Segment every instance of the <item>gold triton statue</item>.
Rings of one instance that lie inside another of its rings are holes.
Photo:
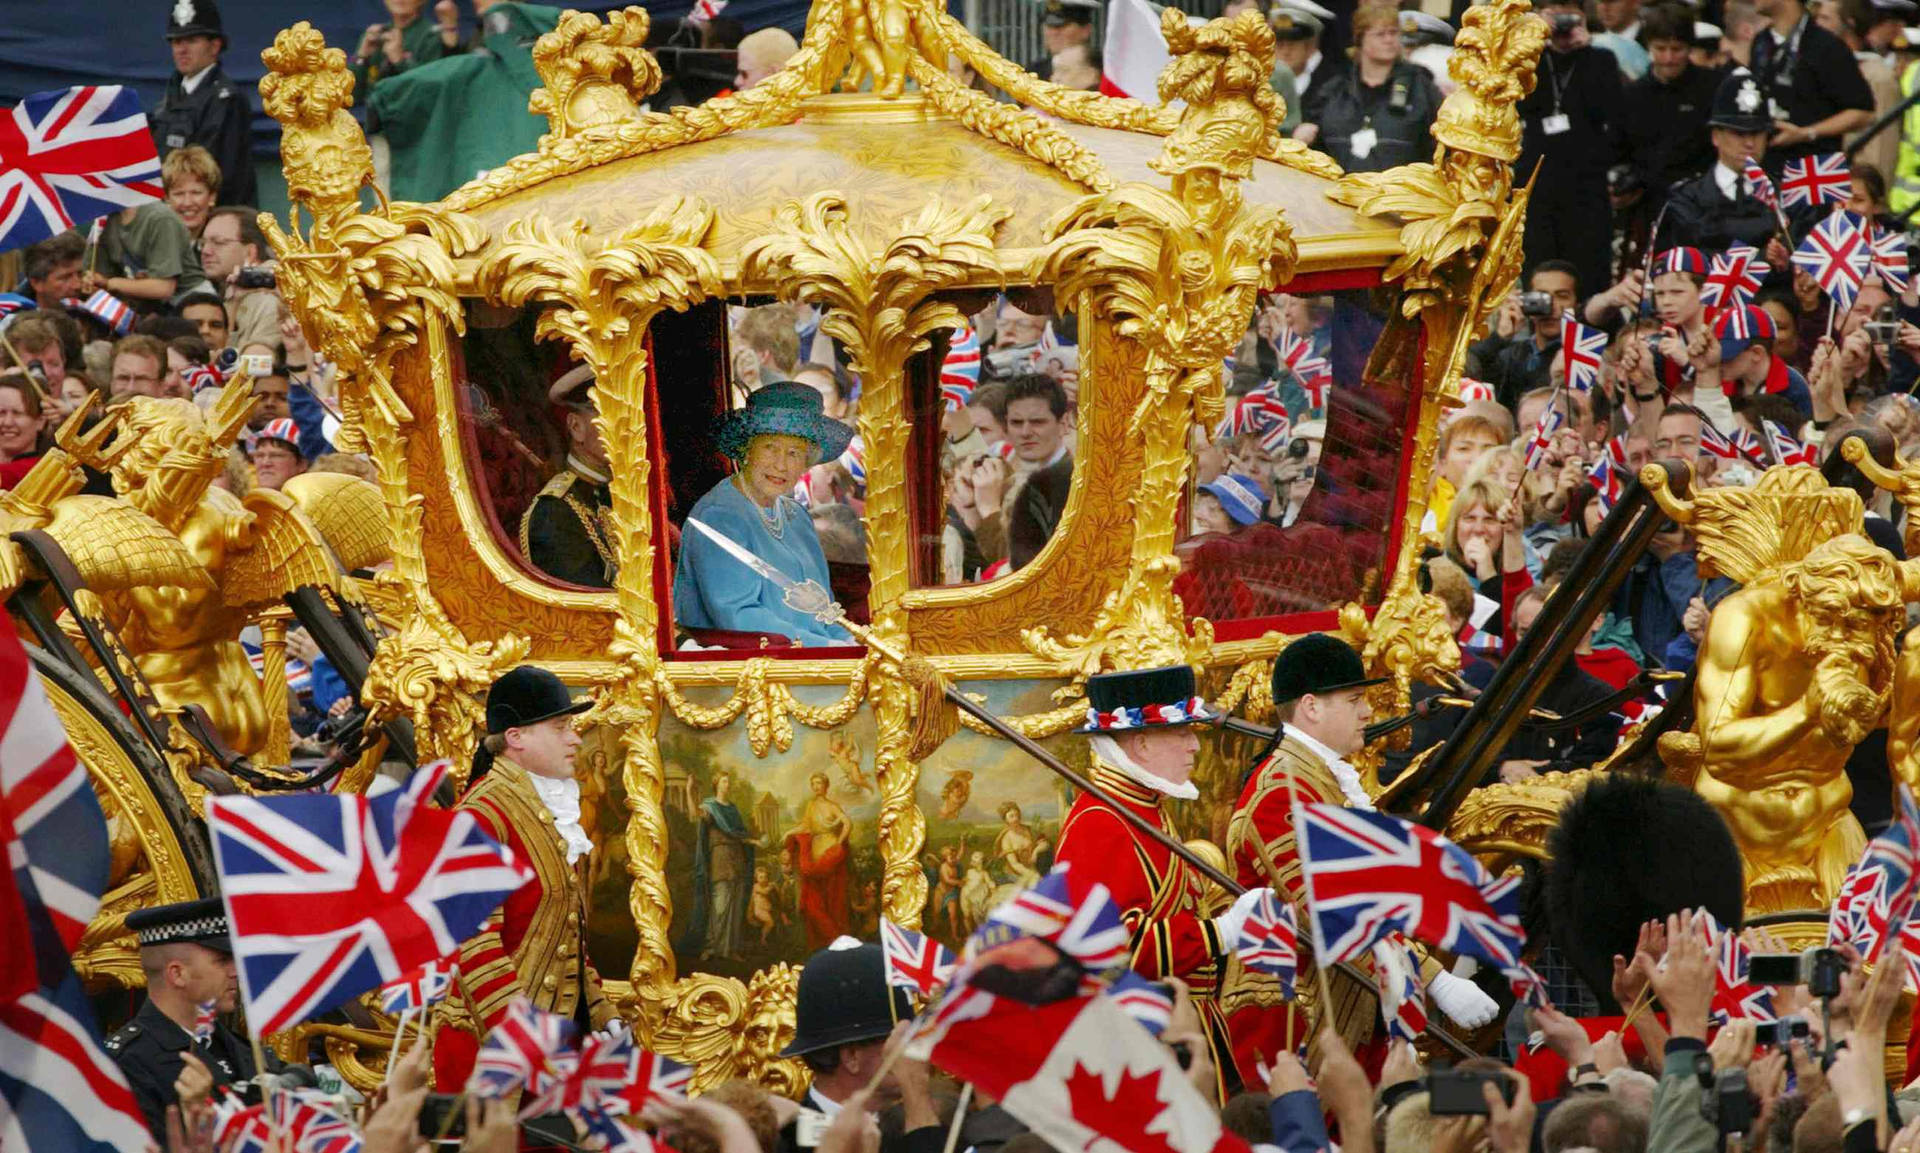
[[[1715,607],[1702,645],[1694,694],[1696,721],[1692,733],[1668,734],[1661,747],[1678,781],[1689,782],[1725,815],[1746,865],[1747,905],[1753,913],[1826,907],[1864,844],[1864,833],[1848,809],[1853,792],[1844,768],[1853,748],[1883,721],[1894,682],[1894,645],[1914,572],[1861,535],[1862,503],[1852,490],[1832,488],[1809,466],[1770,469],[1753,488],[1708,489],[1689,502],[1673,498],[1658,467],[1641,473],[1665,511],[1694,532],[1702,577],[1728,576],[1744,586]]]

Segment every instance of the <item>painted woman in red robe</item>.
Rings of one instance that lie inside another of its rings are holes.
[[[815,773],[808,779],[813,794],[803,808],[799,825],[785,837],[788,868],[799,878],[799,911],[806,926],[808,949],[821,949],[850,930],[852,918],[849,896],[850,870],[849,841],[851,823],[844,810],[828,796],[830,781],[825,774]]]

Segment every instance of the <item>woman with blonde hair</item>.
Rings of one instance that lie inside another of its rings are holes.
[[[200,145],[189,145],[169,151],[162,164],[162,182],[166,202],[186,226],[193,237],[198,240],[216,202],[221,182],[221,170],[210,152]]]
[[[1466,573],[1478,594],[1501,603],[1497,624],[1489,620],[1487,631],[1502,637],[1510,635],[1509,617],[1519,594],[1534,583],[1527,566],[1519,502],[1494,482],[1483,479],[1463,487],[1453,503],[1443,538],[1443,552]]]

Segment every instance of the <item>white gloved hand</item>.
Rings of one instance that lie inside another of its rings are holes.
[[[632,1029],[623,1018],[615,1017],[607,1022],[602,1028],[594,1031],[592,1035],[610,1041],[616,1041],[630,1034]]]
[[[1260,903],[1269,890],[1256,887],[1243,893],[1228,910],[1214,919],[1214,924],[1224,948],[1229,952],[1234,951],[1241,930],[1254,907]]]
[[[1469,1028],[1477,1028],[1491,1022],[1498,1013],[1498,1004],[1472,982],[1442,971],[1428,984],[1427,990],[1433,1002],[1452,1020]]]

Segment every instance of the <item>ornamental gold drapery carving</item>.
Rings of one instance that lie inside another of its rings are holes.
[[[613,584],[619,611],[611,653],[621,669],[618,678],[599,692],[595,706],[581,724],[606,723],[620,732],[628,819],[625,833],[630,875],[629,906],[639,939],[630,971],[643,1036],[652,1036],[672,1001],[675,964],[668,933],[672,912],[666,877],[667,826],[662,806],[664,776],[656,736],[661,713],[658,613],[651,585],[654,549],[650,503],[652,466],[645,402],[648,367],[647,334],[652,318],[663,309],[683,310],[722,291],[719,264],[703,245],[714,223],[711,207],[699,199],[671,198],[615,237],[601,241],[578,222],[561,229],[538,217],[513,224],[475,273],[478,288],[507,306],[547,305],[535,323],[539,338],[564,340],[573,356],[592,368],[595,422],[609,457],[611,542],[619,565]]]
[[[1246,333],[1259,287],[1288,280],[1297,255],[1290,229],[1277,208],[1246,206],[1239,185],[1276,134],[1282,110],[1267,81],[1273,50],[1273,31],[1254,12],[1194,29],[1177,10],[1167,9],[1162,24],[1174,57],[1159,80],[1162,99],[1187,101],[1181,120],[1152,167],[1171,178],[1171,191],[1136,182],[1083,198],[1065,213],[1032,270],[1036,283],[1056,283],[1056,298],[1108,320],[1118,335],[1145,349],[1145,392],[1130,417],[1129,430],[1143,445],[1142,475],[1132,499],[1136,525],[1126,581],[1107,599],[1088,634],[1057,639],[1043,626],[1024,635],[1027,648],[1084,676],[1106,669],[1195,661],[1211,642],[1211,627],[1200,621],[1191,636],[1171,587],[1180,565],[1173,555],[1176,513],[1186,480],[1188,431],[1195,420],[1211,430],[1223,409],[1222,363]]]
[[[396,203],[370,214],[359,211],[359,192],[373,181],[372,153],[350,113],[353,82],[340,49],[327,47],[320,33],[303,21],[278,35],[261,57],[268,70],[261,83],[263,107],[283,125],[282,161],[294,207],[284,228],[267,213],[259,221],[279,261],[278,286],[312,345],[336,365],[342,426],[335,443],[342,452],[364,451],[372,461],[384,504],[394,567],[379,580],[404,592],[404,612],[393,634],[381,640],[362,691],[376,724],[399,715],[412,719],[422,759],[448,758],[462,780],[473,756],[481,695],[494,678],[525,655],[524,637],[470,643],[447,616],[430,588],[418,497],[411,490],[404,438],[415,417],[392,387],[395,360],[438,325],[464,332],[464,318],[455,290],[454,259],[477,250],[486,239],[476,222],[439,206]],[[312,220],[303,233],[298,217],[303,208]]]
[[[935,298],[935,293],[993,272],[993,235],[1009,212],[982,196],[953,207],[935,197],[919,215],[901,222],[890,245],[876,252],[850,228],[845,198],[828,192],[782,206],[774,232],[749,244],[741,254],[742,279],[776,285],[782,298],[821,306],[820,332],[843,343],[864,390],[857,423],[870,469],[865,508],[868,553],[874,578],[868,598],[872,627],[880,638],[906,649],[906,615],[900,604],[910,579],[911,515],[905,483],[909,433],[905,376],[909,358],[930,348],[934,333],[963,327],[967,320],[956,305]],[[925,840],[925,818],[915,799],[918,768],[908,758],[913,693],[894,669],[878,676],[871,689],[877,733],[875,772],[883,796],[878,835],[884,867],[883,902],[888,916],[901,924],[916,925],[927,895],[927,881],[918,859]]]

